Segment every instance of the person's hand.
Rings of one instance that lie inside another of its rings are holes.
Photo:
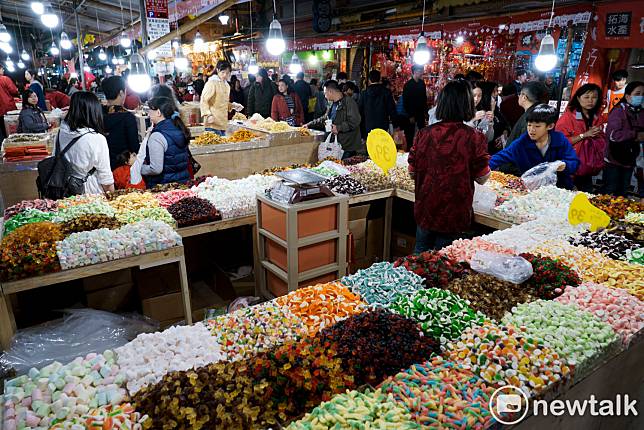
[[[308,122],[307,124],[303,124],[301,127],[301,128],[306,129],[310,128],[309,127]]]
[[[475,115],[474,120],[478,120],[476,121],[483,119],[485,117],[486,113],[485,111],[477,111]]]
[[[331,132],[336,135],[338,134],[338,130],[336,125],[334,125],[336,124],[332,125]]]
[[[557,171],[560,172],[564,171],[566,167],[565,163],[564,163],[558,167]]]
[[[485,117],[490,123],[494,121],[494,112],[492,111],[488,111],[485,113]]]
[[[495,147],[498,149],[503,149],[503,139],[501,137],[497,137],[499,138],[495,139]]]
[[[598,135],[601,131],[601,128],[596,126],[594,126],[590,128],[584,133],[585,138],[586,137],[594,137]]]

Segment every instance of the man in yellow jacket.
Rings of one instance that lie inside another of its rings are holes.
[[[227,81],[230,77],[232,68],[229,62],[221,59],[216,65],[215,72],[207,81],[202,92],[200,103],[201,114],[206,131],[214,132],[222,136],[225,135],[228,121],[228,112],[233,109],[240,110],[244,107],[236,103],[230,103],[230,87]]]

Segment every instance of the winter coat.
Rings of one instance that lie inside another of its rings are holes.
[[[312,97],[310,84],[309,84],[303,80],[298,80],[293,85],[295,92],[300,100],[302,107],[306,106],[306,112],[308,112],[308,100]]]
[[[25,106],[21,111],[19,115],[19,119],[17,131],[19,133],[41,133],[45,132],[49,129],[49,125],[43,112],[37,107]]]
[[[226,130],[228,122],[228,115],[230,104],[230,85],[226,82],[221,80],[218,75],[214,75],[209,78],[204,87],[200,100],[201,115],[204,120],[204,126],[218,130]],[[208,116],[214,116],[214,121],[208,122]]]
[[[381,84],[373,84],[368,86],[366,90],[361,93],[359,101],[359,106],[363,127],[363,137],[366,138],[371,130],[378,128],[388,131],[390,122],[396,114],[396,108],[391,91],[386,88]]]
[[[248,97],[248,118],[254,114],[259,113],[262,117],[266,118],[270,117],[273,97],[277,92],[275,85],[267,79],[264,79],[262,84],[256,82],[250,89]]]
[[[170,119],[166,119],[155,125],[150,140],[155,133],[160,133],[165,139],[167,143],[163,158],[163,169],[161,173],[157,175],[145,176],[146,187],[151,188],[158,184],[164,184],[174,182],[185,183],[191,178],[188,170],[188,166],[190,155],[188,149],[188,142],[181,130],[174,125]],[[148,153],[145,161],[147,165],[150,161],[149,146],[148,147]]]
[[[409,118],[414,117],[415,121],[419,128],[424,127],[426,118],[427,106],[427,100],[426,89],[424,81],[421,78],[417,83],[414,79],[410,79],[404,86],[402,95],[404,108]]]
[[[586,124],[581,112],[577,111],[572,111],[567,109],[557,122],[555,130],[562,132],[567,139],[572,143],[572,138],[587,132],[589,128]],[[594,137],[588,137],[572,145],[578,155],[580,154],[582,145],[593,145],[600,149],[602,155],[605,153],[607,144],[606,136],[603,130]],[[592,126],[602,127],[602,116],[599,112],[594,115]]]
[[[338,141],[344,151],[354,151],[362,154],[367,153],[361,139],[360,128],[361,118],[358,106],[352,98],[344,96],[338,103],[335,117],[332,122],[338,128]],[[315,128],[324,129],[325,122],[329,117],[332,107],[332,103],[330,103],[325,114],[321,117],[310,122],[308,127]]]
[[[606,161],[614,165],[625,167],[633,167],[640,150],[640,146],[642,142],[637,140],[637,134],[644,131],[644,110],[640,107],[636,108],[625,102],[621,102],[614,108],[610,112],[606,129],[606,133],[608,141]]]
[[[291,115],[286,99],[283,94],[276,94],[273,99],[271,109],[271,118],[276,121],[286,121],[286,119],[292,116],[294,118],[296,126],[301,126],[304,122],[304,114],[303,107],[298,96],[294,91],[288,94],[293,99],[294,105],[294,111]]]
[[[4,116],[7,112],[12,111],[18,109],[13,98],[15,96],[19,95],[17,88],[11,78],[4,76],[0,76],[0,116]]]

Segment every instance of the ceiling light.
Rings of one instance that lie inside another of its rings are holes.
[[[458,35],[460,36],[457,36],[456,41],[457,44],[462,44],[464,41],[464,37],[462,35]]]
[[[275,19],[273,19],[270,25],[269,30],[269,34],[268,38],[266,42],[266,48],[269,53],[274,56],[278,56],[282,54],[285,50],[285,42],[282,35],[282,31],[281,24]]]
[[[61,34],[60,39],[60,45],[62,49],[68,50],[72,48],[72,43],[69,39],[67,34],[63,31]]]
[[[10,54],[13,52],[13,48],[12,47],[9,43],[5,42],[0,42],[0,50],[4,51],[6,54]]]
[[[293,53],[293,55],[291,59],[291,63],[289,65],[289,70],[291,74],[295,74],[295,75],[301,72],[302,70],[302,66],[299,57],[295,54],[297,53]]]
[[[44,6],[43,2],[38,1],[35,1],[31,2],[31,8],[33,12],[39,15],[42,15],[44,12]]]
[[[15,70],[14,64],[12,63],[8,64],[7,65],[7,71],[10,72],[14,72]]]
[[[55,42],[52,42],[50,49],[50,53],[55,56],[58,55],[59,55],[60,51],[58,47],[56,46]]]
[[[14,64],[12,60],[8,55],[7,58],[5,62],[5,63],[7,66],[12,65]]]
[[[418,65],[423,65],[427,64],[430,58],[430,52],[428,48],[426,39],[423,32],[421,32],[420,36],[419,36],[413,56],[414,63]]]
[[[103,48],[100,48],[98,55],[99,60],[104,61],[107,59],[107,55],[104,50]]]
[[[187,59],[184,55],[182,51],[181,47],[178,47],[175,54],[174,64],[177,69],[180,70],[185,70],[187,69],[189,64]]]
[[[131,39],[127,36],[125,32],[122,32],[120,39],[120,43],[122,47],[126,48],[126,49],[130,47],[132,42]]]
[[[108,74],[112,72],[112,68],[108,65],[107,65],[104,70],[106,74],[107,72]]]
[[[118,63],[118,59],[115,57],[113,57],[111,61],[113,63],[111,64],[117,65]]]
[[[222,25],[227,25],[230,17],[225,13],[224,13],[220,15],[219,14],[219,19]]]
[[[256,62],[254,55],[251,55],[248,66],[248,73],[251,74],[255,75],[258,73],[259,69],[259,68]]]
[[[30,59],[30,56],[24,48],[20,56],[22,60],[27,61]]]
[[[57,27],[59,23],[59,19],[57,15],[55,14],[51,8],[52,7],[47,7],[44,12],[41,16],[41,21],[45,26],[49,28],[53,28]]]
[[[11,40],[11,36],[8,31],[5,25],[1,22],[0,23],[0,42],[8,42]]]
[[[147,71],[145,61],[141,55],[135,52],[130,59],[130,73],[128,77],[128,86],[134,91],[138,93],[143,93],[148,91],[151,86],[151,79]]]
[[[23,59],[20,59],[17,64],[17,65],[20,69],[24,69],[26,67],[23,61],[21,60]]]
[[[555,50],[553,37],[549,34],[546,34],[544,38],[542,39],[538,55],[535,59],[535,65],[538,70],[542,72],[546,72],[552,70],[556,66],[557,62],[557,56]]]
[[[197,29],[194,40],[194,45],[195,49],[198,49],[202,47],[204,43],[204,41],[199,31]]]
[[[150,60],[154,60],[156,59],[158,55],[156,50],[151,50],[147,52],[147,58]]]

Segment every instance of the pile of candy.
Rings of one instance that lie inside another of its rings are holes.
[[[360,164],[349,166],[350,176],[362,184],[370,192],[378,191],[391,188],[393,187],[389,177],[383,173],[382,169],[370,160]]]
[[[58,207],[58,203],[55,201],[47,199],[36,199],[34,200],[24,200],[5,209],[4,214],[4,219],[7,220],[15,215],[28,209],[34,209],[39,210],[45,212],[51,212],[56,211]]]
[[[346,166],[350,166],[358,164],[363,163],[369,159],[367,156],[361,155],[356,155],[342,160],[341,163]]]
[[[644,212],[629,212],[631,213],[627,213],[624,219],[627,223],[631,223],[635,224],[644,225]]]
[[[629,251],[627,251],[626,256],[627,262],[635,264],[644,265],[644,248],[639,248]]]
[[[576,194],[577,193],[559,188],[553,185],[548,185],[540,188],[525,195],[514,197],[492,210],[492,212],[503,219],[507,219],[513,222],[519,223],[533,220],[542,216],[554,215],[562,218],[566,217],[569,206]]]
[[[105,194],[105,198],[109,201],[111,201],[121,196],[126,195],[132,193],[143,193],[147,191],[139,189],[133,188],[127,188],[125,189],[117,189],[113,191],[106,192]],[[152,190],[147,190],[150,191]]]
[[[39,370],[32,368],[29,373],[5,382],[4,425],[5,430],[33,428],[49,428],[61,421],[72,421],[86,415],[92,409],[108,405],[120,405],[126,398],[127,394],[123,386],[125,378],[115,361],[115,354],[108,350],[101,354],[89,353],[85,358],[79,357],[66,365],[56,362],[48,365]]]
[[[464,329],[475,324],[482,324],[485,319],[484,315],[471,309],[468,303],[450,291],[433,288],[418,291],[412,295],[400,294],[389,308],[399,314],[417,321],[424,333],[439,341],[443,344],[461,335]]]
[[[56,250],[61,267],[65,269],[94,264],[162,250],[182,244],[181,237],[166,223],[153,220],[144,220],[132,224],[128,224],[117,230],[102,229],[75,233],[68,236],[63,240],[56,243]]]
[[[260,305],[242,308],[232,313],[220,316],[213,320],[208,320],[208,325],[216,342],[220,345],[221,350],[226,353],[229,360],[236,360],[243,359],[272,348],[291,340],[295,340],[308,333],[300,319],[291,313],[289,309],[271,302],[267,302]]]
[[[498,171],[492,171],[489,180],[486,184],[491,183],[495,183],[503,187],[513,191],[526,194],[528,191],[520,177]]]
[[[103,200],[94,200],[89,202],[74,204],[67,207],[62,207],[62,201],[59,205],[59,209],[56,213],[55,222],[64,222],[83,215],[101,214],[112,217],[116,215],[115,211],[108,203]]]
[[[172,190],[160,192],[153,194],[158,201],[160,206],[164,208],[167,208],[185,198],[196,196],[193,191],[188,189],[180,189],[176,190]]]
[[[322,403],[298,421],[293,422],[285,429],[290,430],[328,430],[346,428],[367,428],[383,430],[420,430],[420,426],[411,420],[409,413],[404,408],[389,400],[387,396],[380,390],[372,391],[368,387],[364,393],[354,390],[334,396],[330,401]]]
[[[618,221],[613,220],[606,229],[602,230],[610,233],[623,236],[628,239],[636,242],[641,245],[644,244],[644,225],[624,222]]]
[[[538,255],[548,256],[548,257],[559,260],[574,270],[585,281],[600,282],[602,270],[602,266],[608,263],[610,259],[599,252],[583,246],[574,246],[562,239],[547,241],[531,249],[530,253]]]
[[[48,222],[39,222],[20,227],[3,238],[0,249],[0,280],[5,281],[40,275],[61,270],[56,250],[56,242],[64,238],[59,224]]]
[[[589,312],[610,325],[621,338],[624,346],[628,345],[633,336],[644,328],[644,303],[623,290],[608,288],[600,284],[587,283],[573,289],[569,289],[561,296],[555,300],[561,303],[573,304],[585,311]]]
[[[447,344],[444,356],[447,360],[452,361],[473,372],[489,384],[495,387],[504,386],[510,384],[524,391],[529,397],[541,393],[551,384],[557,383],[571,377],[571,366],[559,354],[548,347],[540,340],[519,329],[512,326],[497,326],[486,322],[481,326],[466,329],[459,339]]]
[[[50,430],[74,430],[91,429],[112,430],[135,429],[142,429],[145,422],[148,418],[147,414],[142,416],[140,412],[135,411],[134,407],[129,402],[116,406],[110,404],[93,409],[79,418],[73,418],[57,423],[50,428]]]
[[[143,193],[129,193],[118,197],[110,201],[109,204],[118,212],[124,212],[137,210],[141,209],[159,207],[159,202],[152,193],[148,192]]]
[[[367,269],[359,270],[355,274],[343,277],[341,283],[350,288],[353,292],[357,294],[368,304],[373,307],[389,307],[398,294],[406,295],[411,294],[423,288],[423,277],[409,271],[402,267],[394,267],[393,263],[385,262],[381,262],[374,264]]]
[[[463,277],[470,273],[469,269],[466,264],[460,263],[437,251],[432,251],[412,255],[400,258],[394,263],[394,267],[402,267],[424,278],[426,287],[444,287],[454,279]]]
[[[415,188],[415,183],[410,174],[407,166],[396,166],[388,171],[391,181],[394,185],[396,187],[410,192],[414,192]]]
[[[168,210],[162,207],[146,207],[140,209],[118,212],[116,216],[117,220],[124,224],[128,224],[146,220],[154,220],[165,223],[173,227],[177,225],[175,220]]]
[[[173,204],[167,208],[168,211],[177,222],[179,227],[184,227],[219,220],[221,219],[221,215],[217,209],[207,200],[197,197],[186,197]]]
[[[366,308],[360,298],[344,286],[338,283],[330,283],[301,288],[275,300],[278,305],[287,306],[292,313],[301,319],[310,334],[315,333],[321,329],[328,327],[350,316],[363,312]]]
[[[106,198],[104,194],[84,194],[80,195],[76,195],[65,198],[57,201],[58,205],[58,209],[65,209],[70,207],[79,205],[83,205],[95,202],[105,202]]]
[[[25,210],[13,216],[4,223],[4,235],[9,234],[17,228],[24,225],[38,222],[49,221],[53,221],[56,216],[54,212],[44,212],[37,209],[25,209]]]
[[[323,344],[331,346],[342,360],[342,366],[347,374],[353,376],[355,383],[359,386],[365,384],[378,384],[387,377],[414,363],[421,362],[440,352],[438,342],[431,338],[423,335],[417,324],[412,320],[381,309],[377,309],[353,316],[319,332],[319,336]]]
[[[567,286],[577,287],[581,281],[578,275],[569,267],[558,261],[548,257],[537,256],[524,252],[521,256],[532,264],[533,270],[533,276],[523,284],[529,287],[533,296],[542,299],[552,299],[563,294]]]
[[[345,175],[343,176],[338,176],[328,179],[323,182],[323,185],[325,185],[332,191],[336,193],[350,195],[357,195],[362,194],[367,192],[367,189],[359,182],[350,176]]]
[[[581,245],[601,252],[610,258],[625,260],[626,258],[627,252],[637,248],[637,244],[630,240],[622,236],[604,232],[586,232],[577,237],[568,239],[572,245]]]
[[[319,166],[311,168],[311,171],[328,178],[339,176],[339,174],[336,170],[323,166]]]
[[[206,365],[226,358],[217,343],[213,341],[210,331],[200,322],[192,326],[173,326],[162,332],[140,334],[134,340],[115,350],[121,370],[127,379],[127,388],[130,394],[134,394],[145,386],[156,383],[167,373],[177,370],[186,370]]]
[[[454,241],[450,246],[444,248],[439,251],[454,261],[463,262],[470,262],[477,251],[489,251],[501,254],[513,255],[514,251],[505,247],[485,240],[478,237],[471,239],[459,239]]]
[[[451,282],[446,288],[459,296],[469,302],[471,308],[482,313],[492,319],[499,320],[518,303],[522,303],[533,299],[530,290],[522,285],[518,285],[511,282],[504,281],[492,276],[483,274],[476,273],[462,279],[457,279]]]
[[[489,411],[489,402],[494,389],[469,370],[460,365],[445,360],[441,357],[435,357],[430,361],[420,364],[414,364],[408,369],[386,380],[380,387],[383,393],[390,394],[397,403],[401,405],[410,412],[413,419],[425,428],[482,429],[491,427],[495,421]]]
[[[590,199],[591,204],[606,212],[611,219],[620,220],[624,218],[629,212],[644,212],[644,204],[638,202],[621,196],[603,195],[598,195]]]
[[[568,305],[553,301],[538,300],[533,302],[519,305],[502,320],[504,324],[525,328],[527,334],[540,340],[576,366],[577,374],[589,370],[594,362],[602,358],[605,353],[613,351],[619,339],[611,327],[590,313],[581,310],[573,305]]]
[[[116,218],[101,214],[92,214],[90,215],[82,215],[61,224],[61,230],[65,236],[75,233],[94,230],[103,228],[112,229],[118,229],[123,225]]]
[[[637,264],[633,264],[621,261],[607,259],[603,264],[601,268],[597,270],[595,282],[601,283],[607,286],[611,287],[624,289],[634,296],[641,300],[644,300],[644,266]]]
[[[145,191],[153,193],[160,193],[172,191],[177,190],[188,190],[195,183],[199,183],[199,181],[204,180],[208,176],[199,176],[194,179],[189,181],[186,183],[181,183],[175,182],[163,184],[157,184],[152,188]]]

